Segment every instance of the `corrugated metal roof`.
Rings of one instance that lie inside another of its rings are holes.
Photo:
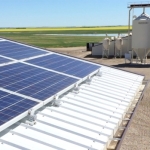
[[[88,150],[86,149],[95,150],[101,150],[105,149],[108,142],[110,138],[112,138],[114,133],[121,123],[124,118],[125,114],[128,110],[141,86],[144,77],[139,75],[103,66],[101,69],[102,73],[102,76],[98,75],[93,77],[85,82],[80,84],[76,89],[72,89],[60,97],[59,97],[57,101],[61,102],[59,107],[55,107],[52,103],[48,104],[37,112],[37,116],[36,123],[32,126],[26,123],[25,119],[17,123],[13,126],[1,133],[1,137],[0,140],[2,144],[0,144],[0,149],[5,150],[21,149],[46,150],[58,149],[73,150],[73,149],[80,150]]]

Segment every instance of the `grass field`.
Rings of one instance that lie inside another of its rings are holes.
[[[6,38],[30,44],[41,47],[45,48],[54,47],[70,47],[85,46],[87,42],[100,42],[105,37],[98,37],[78,36],[62,36],[56,35],[58,36],[52,35],[43,35],[46,34],[92,34],[117,33],[127,33],[127,26],[111,26],[109,27],[71,27],[65,28],[67,27],[61,28],[0,28],[0,36]]]

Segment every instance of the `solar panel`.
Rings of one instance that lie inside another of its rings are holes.
[[[50,55],[45,56],[38,58],[32,59],[28,61],[27,62],[32,64],[47,68],[53,70],[60,72],[61,72],[78,77],[82,78],[88,75],[96,70],[100,68],[100,66],[86,62],[78,60],[73,58],[69,58],[69,57],[56,54],[52,54]]]
[[[48,53],[49,52],[43,51],[39,49],[24,45],[18,43],[14,43],[9,41],[1,41],[0,44],[0,53],[1,55],[16,59],[23,59],[35,56],[38,56],[39,55]]]
[[[1,57],[0,58],[0,64],[6,63],[11,61],[11,60]]]
[[[49,71],[35,67],[21,63],[17,63],[9,65],[1,67],[0,68],[0,87],[2,87],[8,90],[20,93],[43,101],[69,86],[78,81],[77,79],[50,71]]]
[[[0,41],[0,64],[2,64],[0,67],[0,85],[2,92],[0,89],[0,126],[4,124],[10,120],[25,112],[40,103],[31,100],[33,98],[36,100],[48,102],[47,100],[60,92],[65,91],[72,85],[78,82],[82,78],[87,76],[100,68],[99,65],[94,64],[74,58],[63,55],[57,54],[40,49],[29,46],[15,42],[7,40]],[[9,64],[6,62],[12,62],[11,58],[15,61]],[[14,92],[17,94],[10,94]],[[16,96],[20,94],[20,96]]]
[[[39,103],[28,99],[26,99],[12,94],[2,91],[0,91],[0,126],[17,116],[30,109],[36,105]]]

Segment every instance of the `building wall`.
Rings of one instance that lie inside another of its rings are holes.
[[[92,47],[92,55],[95,56],[101,56],[102,54],[102,43],[99,45],[95,45],[97,46]]]
[[[131,46],[132,42],[132,36],[129,37],[129,49],[128,46],[128,36],[126,37],[121,38],[123,39],[122,54],[123,57],[125,54],[126,53],[130,50],[132,50]],[[92,49],[92,54],[93,56],[96,55],[94,56],[99,55],[101,56],[103,51],[103,48],[102,43],[96,46],[93,46]],[[110,43],[109,55],[111,56],[115,56],[115,43],[114,42],[116,41],[112,40]],[[134,56],[136,56],[135,52],[134,51]]]

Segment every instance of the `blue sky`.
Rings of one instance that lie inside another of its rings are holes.
[[[132,2],[132,0],[0,0],[0,27],[43,27],[47,26],[51,27],[72,26],[95,26],[116,25],[127,25],[128,21],[128,13],[127,4],[128,2]],[[142,9],[136,9],[135,11],[134,9],[134,14],[138,16],[142,13]],[[150,13],[150,8],[147,8],[146,11],[149,15]],[[135,1],[138,2],[138,0]]]

